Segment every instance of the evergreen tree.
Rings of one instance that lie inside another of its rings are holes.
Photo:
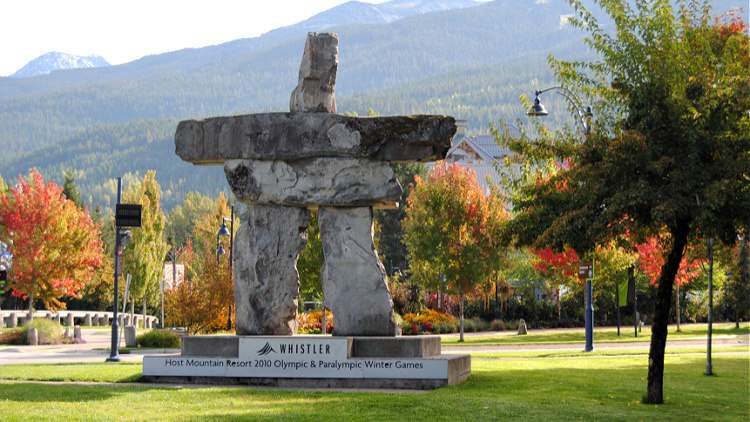
[[[63,194],[78,207],[82,209],[84,205],[77,187],[75,183],[75,178],[73,170],[69,168],[64,172]]]

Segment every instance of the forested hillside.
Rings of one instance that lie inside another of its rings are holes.
[[[166,55],[186,64],[178,67],[165,65],[165,71],[155,71],[154,66],[160,56],[149,59],[142,78],[133,68],[129,77],[101,79],[100,73],[118,72],[118,65],[110,69],[89,69],[85,76],[95,82],[66,89],[43,91],[0,99],[0,148],[23,152],[54,143],[88,126],[105,123],[119,123],[137,119],[174,117],[182,119],[232,113],[287,109],[289,96],[297,81],[297,73],[305,38],[299,36],[267,48],[241,51],[207,60],[209,50],[202,51],[198,61],[189,64],[190,50]],[[339,33],[340,43],[337,94],[340,99],[352,93],[385,87],[442,73],[487,64],[507,64],[546,57],[552,51],[565,55],[580,46],[580,34],[560,24],[561,16],[570,10],[562,1],[541,4],[500,0],[474,7],[414,16],[385,25],[349,25],[327,29]],[[526,29],[535,28],[539,36],[528,37]],[[48,78],[58,78],[53,72]]]
[[[0,78],[0,175],[8,182],[36,167],[46,178],[62,180],[64,169],[72,168],[86,204],[110,206],[114,203],[115,180],[119,176],[140,175],[153,168],[164,192],[162,199],[166,209],[180,203],[187,192],[197,191],[213,197],[228,189],[221,167],[195,167],[180,160],[174,153],[173,134],[179,119],[269,111],[287,111],[290,94],[295,85],[305,37],[282,31],[273,31],[262,37],[236,41],[217,46],[150,56],[122,66],[64,71],[27,79]],[[487,133],[490,122],[524,116],[517,97],[556,84],[545,60],[549,54],[570,59],[588,56],[580,33],[565,26],[565,16],[572,11],[563,0],[529,2],[498,0],[478,6],[413,16],[386,24],[354,24],[325,29],[340,34],[340,48],[336,95],[339,112],[353,111],[363,115],[369,107],[382,114],[445,114],[468,120],[470,133]],[[565,110],[565,100],[551,93],[544,98],[549,109]],[[553,126],[574,121],[563,112],[550,115],[545,122]],[[715,10],[727,10],[738,1],[716,0]]]
[[[27,174],[30,168],[35,168],[43,175],[61,180],[64,171],[68,168],[75,169],[76,184],[80,187],[87,204],[111,206],[115,199],[116,176],[125,175],[126,184],[130,178],[129,173],[138,173],[142,176],[149,169],[155,169],[164,193],[162,197],[163,205],[168,209],[181,202],[186,193],[194,190],[215,197],[221,190],[229,192],[221,167],[196,167],[179,159],[174,152],[174,132],[179,120],[172,118],[163,119],[139,120],[118,124],[105,124],[88,127],[56,144],[23,154],[9,161],[3,166],[2,175],[6,180],[18,174]],[[368,107],[384,115],[423,113],[452,115],[460,119],[468,119],[477,132],[486,133],[490,123],[496,121],[498,116],[522,117],[524,113],[517,100],[520,94],[533,95],[533,90],[552,83],[552,73],[544,68],[545,62],[541,60],[536,63],[537,72],[523,74],[505,66],[486,66],[438,75],[388,88],[353,94],[338,101],[339,110],[365,114]],[[551,95],[547,105],[564,110],[564,100]],[[567,113],[561,113],[550,117],[549,123],[555,125],[567,121]]]

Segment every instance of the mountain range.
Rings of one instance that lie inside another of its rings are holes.
[[[336,32],[340,40],[336,95],[339,112],[365,113],[369,108],[382,114],[445,114],[468,120],[470,133],[487,133],[489,124],[501,118],[512,119],[525,115],[517,98],[556,83],[545,60],[549,54],[569,60],[593,57],[583,46],[583,34],[564,23],[572,11],[565,0],[475,2],[468,0],[395,0],[378,5],[356,2],[345,3],[297,24],[273,30],[257,38],[240,39],[216,46],[183,50],[146,57],[123,65],[62,71],[34,77],[0,79],[0,175],[8,182],[34,167],[47,178],[61,180],[64,170],[72,169],[87,204],[113,206],[116,177],[125,175],[126,181],[155,168],[165,209],[180,203],[187,192],[196,191],[214,197],[222,190],[228,190],[221,167],[194,167],[175,157],[173,137],[177,122],[182,119],[268,111],[288,111],[289,97],[295,85],[307,31]],[[743,6],[739,1],[715,0],[716,11]],[[548,96],[546,105],[565,111],[565,100]],[[549,117],[550,124],[562,124],[570,119],[564,112]]]

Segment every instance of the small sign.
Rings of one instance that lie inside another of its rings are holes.
[[[116,204],[116,208],[115,223],[117,227],[141,227],[142,223],[142,205],[138,204]]]
[[[592,261],[580,261],[578,269],[578,279],[583,280],[589,279],[594,277],[594,271],[593,273],[594,267]]]

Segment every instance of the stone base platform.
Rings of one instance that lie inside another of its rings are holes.
[[[287,388],[371,388],[394,389],[433,389],[466,381],[471,372],[471,355],[441,355],[440,336],[390,337],[261,336],[224,336],[183,336],[181,355],[145,356],[143,362],[143,380],[157,383],[193,383],[227,385],[252,385]]]

